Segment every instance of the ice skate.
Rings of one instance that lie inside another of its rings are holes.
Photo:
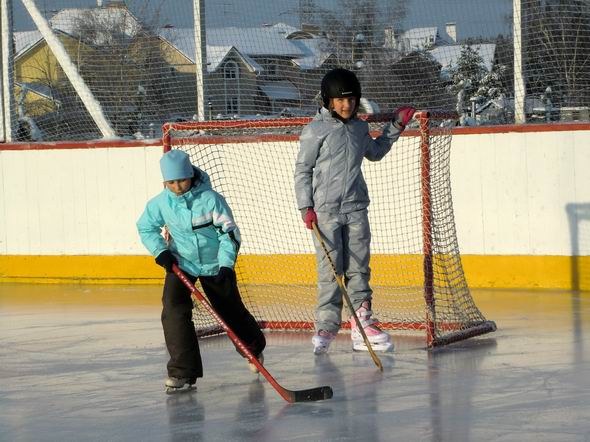
[[[336,333],[325,330],[319,330],[312,338],[312,342],[314,346],[314,354],[318,355],[327,353],[330,344],[334,339],[336,337]]]
[[[169,394],[186,391],[196,390],[196,387],[194,385],[196,382],[196,378],[184,378],[168,377],[165,382],[166,393]]]
[[[258,367],[254,364],[248,361],[248,365],[251,372],[257,374],[255,373],[259,373],[259,371]],[[261,352],[260,354],[257,358],[261,365],[265,364],[264,363],[264,356]]]
[[[370,309],[370,302],[365,300],[356,311],[357,316],[374,351],[391,352],[394,348],[390,335],[382,331],[379,327],[375,325],[376,321],[372,316],[372,312]],[[362,335],[358,328],[354,317],[350,317],[351,331],[351,337],[353,345],[353,350],[358,351],[368,351]]]

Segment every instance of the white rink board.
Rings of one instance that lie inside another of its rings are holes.
[[[54,150],[0,150],[0,253],[10,255],[142,255],[146,253],[138,238],[134,224],[148,199],[162,189],[158,160],[162,154],[159,147],[60,149],[58,144]],[[567,205],[590,204],[590,131],[562,131],[465,135],[454,135],[451,158],[452,187],[459,246],[462,253],[480,255],[572,255]],[[243,201],[229,201],[235,211],[256,210],[274,232],[287,231],[300,236],[299,241],[311,241],[309,233],[302,228],[292,189],[292,172],[272,175],[277,191],[270,202],[259,201],[254,196],[245,194]],[[260,145],[239,145],[242,152],[224,165],[226,176],[240,183],[241,157],[248,150],[260,158],[258,174],[267,173],[269,159]],[[241,224],[244,241],[243,253],[269,253],[262,248],[254,249],[250,244],[263,243],[253,236],[251,226]],[[293,213],[286,219],[276,219],[261,209],[269,204],[279,205],[284,213]],[[577,254],[590,255],[590,243],[583,240]],[[294,141],[284,153],[294,160],[298,145]],[[375,200],[381,183],[369,182],[371,195]],[[378,171],[380,163],[370,164]],[[290,253],[294,251],[284,250],[272,253]]]
[[[541,132],[474,135],[454,135],[451,154],[451,170],[454,207],[460,251],[465,254],[488,255],[571,255],[572,251],[567,205],[590,205],[590,131],[573,131],[569,132]],[[579,255],[590,255],[590,248],[587,241],[579,251]]]

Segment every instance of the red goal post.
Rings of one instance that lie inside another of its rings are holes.
[[[363,169],[371,198],[369,210],[372,234],[371,255],[373,310],[384,329],[425,332],[428,347],[446,344],[496,330],[494,322],[486,320],[475,304],[465,280],[456,236],[450,184],[450,145],[456,114],[420,111],[386,157],[378,162],[364,162]],[[163,126],[163,150],[181,149],[190,154],[193,163],[209,174],[214,189],[224,195],[231,207],[242,234],[242,247],[235,267],[243,301],[264,328],[287,330],[313,329],[316,286],[316,264],[311,232],[303,227],[294,197],[293,176],[300,131],[312,118],[285,118],[278,119],[234,120],[167,123]],[[201,335],[220,332],[215,323],[203,312],[197,311],[194,316],[196,328]],[[370,125],[372,134],[378,134],[391,114],[361,115]],[[348,327],[347,317],[343,317],[343,329]]]

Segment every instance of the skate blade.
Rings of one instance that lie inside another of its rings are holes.
[[[186,385],[182,387],[165,387],[165,393],[171,395],[175,394],[191,392],[192,391],[196,391],[196,386],[194,385]]]
[[[314,354],[317,355],[322,355],[327,353],[328,351],[328,347],[321,347],[319,348],[315,348],[314,350]]]
[[[394,345],[390,341],[385,343],[371,343],[372,349],[376,352],[390,353],[394,351]],[[368,349],[364,342],[359,344],[353,343],[353,351],[364,352],[362,351],[368,352]]]

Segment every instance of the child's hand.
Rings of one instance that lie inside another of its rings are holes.
[[[155,262],[159,265],[166,269],[167,272],[172,272],[173,265],[178,263],[174,255],[168,250],[164,250],[155,258]]]
[[[403,128],[409,123],[413,116],[416,111],[416,109],[410,106],[402,106],[394,111],[394,116],[393,121]]]
[[[215,282],[217,283],[221,283],[227,277],[229,277],[233,275],[233,269],[227,267],[221,266],[218,273],[215,277]]]
[[[171,237],[170,233],[167,226],[165,224],[164,227],[162,229],[162,234],[167,246],[169,246],[172,238]]]
[[[303,214],[303,220],[307,228],[308,229],[312,230],[313,228],[313,224],[317,224],[317,216],[313,208],[309,207]]]

